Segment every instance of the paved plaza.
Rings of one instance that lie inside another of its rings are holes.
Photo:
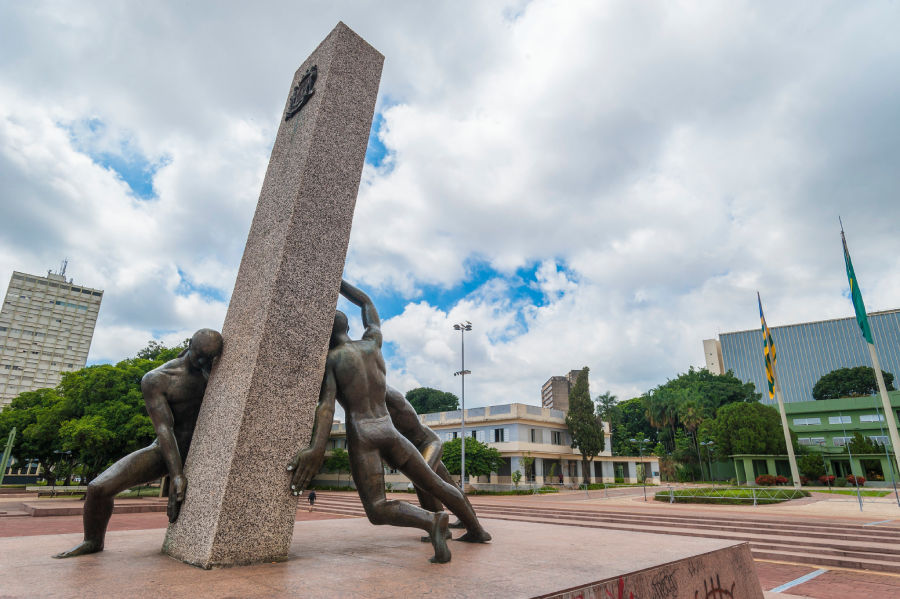
[[[900,507],[887,503],[866,503],[861,513],[857,504],[850,502],[807,501],[757,507],[668,504],[650,501],[644,503],[642,494],[605,499],[602,492],[591,492],[588,500],[583,492],[538,496],[472,496],[471,500],[491,529],[501,527],[506,537],[513,541],[518,527],[536,523],[554,525],[563,537],[570,526],[577,526],[578,534],[593,534],[608,538],[609,528],[593,531],[586,528],[595,524],[555,516],[566,516],[576,510],[595,517],[619,514],[644,531],[678,535],[678,530],[663,531],[659,526],[643,526],[641,514],[661,521],[668,517],[683,515],[697,520],[729,518],[745,522],[744,528],[751,532],[759,521],[781,521],[797,524],[808,523],[825,524],[836,530],[867,525],[866,530],[900,533]],[[757,574],[764,591],[790,586],[779,593],[766,592],[767,597],[810,597],[818,599],[863,598],[900,599],[900,574],[765,558],[754,555]],[[66,535],[65,542],[75,542],[81,530],[81,517],[77,515],[36,517],[24,515],[18,508],[24,503],[49,512],[62,508],[77,509],[82,502],[65,498],[36,498],[32,496],[0,499],[0,518],[0,538],[22,537],[22,547],[40,547],[48,554],[59,547],[50,547],[49,535]],[[312,527],[315,522],[359,519],[358,499],[354,493],[333,493],[321,492],[314,512],[309,513],[304,503],[296,514],[296,539],[307,538],[304,527]],[[137,513],[115,513],[110,523],[111,539],[118,539],[118,533],[146,531],[148,544],[155,549],[160,534],[167,524],[166,513],[159,511],[144,511]],[[143,509],[156,509],[154,505],[164,505],[158,498],[119,500],[122,508],[143,504]],[[614,517],[610,522],[600,523],[603,527],[620,527]],[[7,592],[0,582],[0,597],[19,596]],[[507,512],[518,510],[527,515],[512,518]],[[414,499],[408,494],[394,494],[395,498]],[[368,527],[364,530],[386,531],[391,529]],[[692,535],[694,531],[685,529],[683,534]]]

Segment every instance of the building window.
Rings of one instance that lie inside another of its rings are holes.
[[[829,418],[829,424],[849,424],[853,422],[851,416],[834,416]]]
[[[868,438],[880,444],[885,445],[890,445],[890,438],[887,436],[869,436]]]
[[[560,431],[553,431],[551,432],[552,436],[552,444],[555,445],[563,445],[562,436],[562,432]]]
[[[821,425],[821,418],[808,418],[800,419],[796,418],[792,420],[795,426],[813,425]]]
[[[852,438],[850,437],[833,437],[833,446],[838,447],[844,447],[849,443]]]
[[[493,442],[498,443],[502,443],[508,441],[507,429],[503,428],[497,428],[499,429],[494,429]]]
[[[868,415],[860,415],[860,422],[882,422],[885,420],[883,414],[872,414]]]

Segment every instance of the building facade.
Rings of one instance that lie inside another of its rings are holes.
[[[899,483],[886,418],[892,418],[900,425],[900,390],[888,393],[892,409],[889,414],[885,414],[880,396],[871,396],[791,403],[784,406],[789,428],[798,435],[798,442],[803,450],[820,454],[829,474],[841,477],[851,474],[863,476],[873,483],[890,483],[892,473]],[[760,474],[767,474],[791,476],[787,456],[760,456],[742,455],[734,457],[738,481],[742,484],[752,481]],[[875,454],[851,455],[846,447],[856,432],[885,446],[885,453]]]
[[[553,376],[542,386],[541,399],[541,405],[545,408],[566,411],[569,409],[568,397],[577,380],[581,370],[571,370],[567,375],[561,376]]]
[[[44,388],[56,387],[62,373],[78,370],[85,367],[103,294],[102,290],[76,285],[63,276],[49,273],[45,277],[13,271],[0,313],[0,406],[7,404],[19,393]]]
[[[522,475],[522,482],[547,483],[559,483],[560,473],[565,484],[580,484],[583,480],[583,466],[581,452],[571,448],[571,441],[565,421],[565,413],[558,410],[522,404],[506,405],[466,409],[465,434],[499,450],[504,462],[503,468],[489,476],[469,478],[468,482],[474,486],[500,485],[505,488],[512,484],[512,473],[518,470]],[[591,482],[615,482],[616,477],[632,483],[639,482],[639,468],[646,469],[647,484],[660,484],[658,459],[654,456],[636,457],[613,457],[610,452],[611,442],[609,424],[604,422],[606,437],[606,450],[591,463],[589,474]],[[420,421],[433,430],[446,442],[461,435],[461,410],[420,415]],[[336,422],[332,426],[328,449],[347,448],[345,424]],[[314,484],[329,485],[339,484],[339,473],[322,471],[315,477]],[[385,481],[393,486],[409,485],[409,480],[399,472],[387,470]],[[523,460],[527,455],[534,458],[530,481],[526,481],[526,470]],[[348,473],[344,472],[341,476],[340,484],[350,484]]]
[[[770,327],[777,352],[777,372],[785,403],[812,401],[812,389],[821,376],[843,367],[872,366],[866,343],[854,317],[776,327]],[[707,368],[719,374],[732,370],[735,376],[745,382],[753,382],[760,393],[767,388],[762,345],[762,331],[758,329],[721,334],[718,340],[704,340],[704,351]],[[900,309],[869,313],[869,319],[882,368],[900,378]],[[776,403],[767,396],[763,392],[763,403]],[[720,367],[715,364],[718,355]]]

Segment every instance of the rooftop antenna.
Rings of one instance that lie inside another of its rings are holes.
[[[68,262],[66,257],[61,263],[60,269],[58,273],[59,276],[65,277],[67,264]]]

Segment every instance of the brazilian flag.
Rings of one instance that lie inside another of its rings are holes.
[[[858,282],[852,264],[843,230],[841,233],[847,274],[850,286],[852,302],[854,306],[856,314],[856,318],[865,339],[869,344],[874,344],[872,332],[868,320],[866,311]]]
[[[769,400],[775,398],[775,374],[776,352],[774,341],[765,320],[760,297],[758,292],[758,298],[764,345],[765,368],[767,377]]]

